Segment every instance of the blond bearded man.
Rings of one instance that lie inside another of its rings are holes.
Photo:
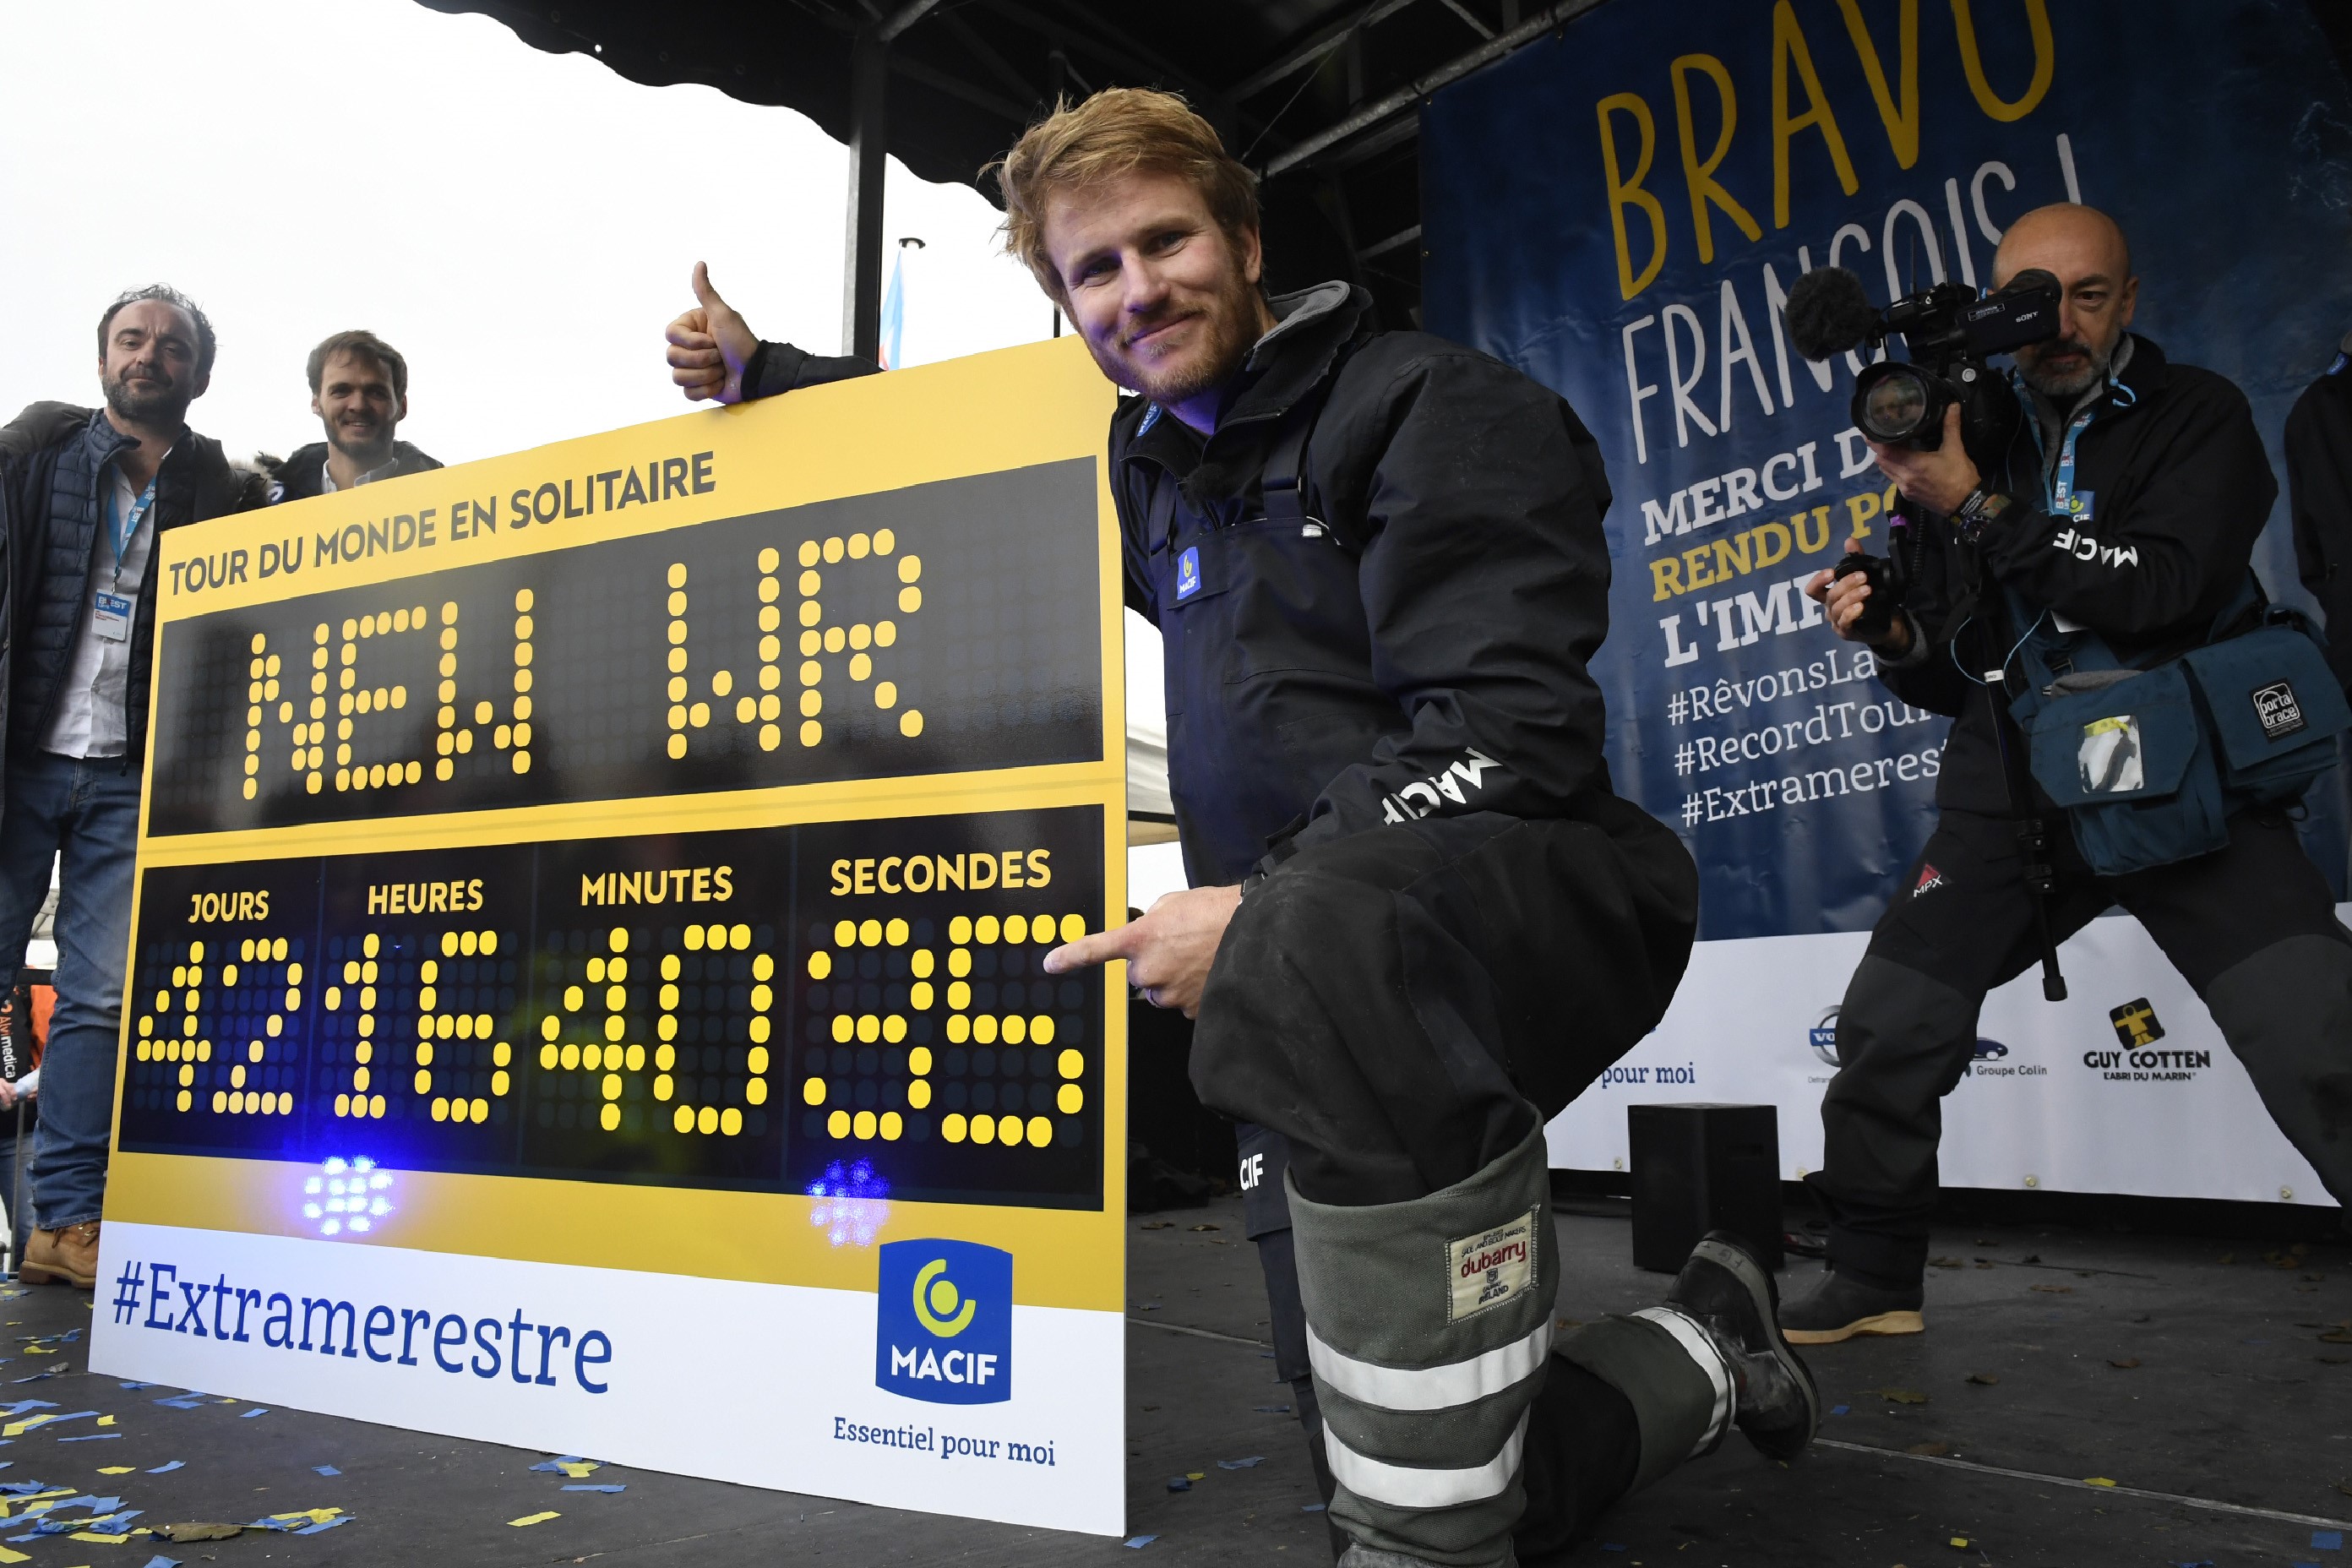
[[[1662,1308],[1552,1337],[1559,1266],[1549,1224],[1542,1123],[1655,1023],[1685,963],[1695,919],[1696,873],[1673,835],[1609,793],[1601,697],[1585,667],[1605,633],[1607,483],[1591,437],[1559,397],[1485,355],[1421,333],[1378,331],[1365,293],[1340,283],[1266,298],[1253,178],[1178,98],[1110,89],[1034,125],[1000,163],[1008,241],[1127,398],[1113,416],[1107,461],[1121,523],[1128,603],[1160,626],[1165,647],[1171,787],[1191,884],[1131,924],[1057,949],[1053,972],[1122,959],[1149,1001],[1197,1016],[1192,1081],[1282,1179],[1258,1183],[1252,1215],[1275,1307],[1279,1366],[1293,1380],[1350,1568],[1539,1562],[1558,1553],[1618,1497],[1742,1428],[1768,1454],[1794,1456],[1816,1425],[1811,1381],[1773,1329],[1769,1278],[1728,1237],[1703,1242]],[[672,375],[688,395],[734,402],[874,369],[760,341],[696,269],[698,305],[670,326]]]

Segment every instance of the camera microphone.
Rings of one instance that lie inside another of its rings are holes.
[[[1790,341],[1803,358],[1820,363],[1877,340],[1880,331],[1880,314],[1869,300],[1859,277],[1843,268],[1821,268],[1803,273],[1789,290],[1785,312]]]

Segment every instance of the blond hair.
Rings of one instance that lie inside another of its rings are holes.
[[[1044,231],[1045,207],[1054,193],[1089,186],[1139,170],[1186,177],[1199,190],[1216,222],[1231,236],[1256,229],[1259,219],[1255,174],[1227,153],[1215,130],[1175,92],[1113,87],[1095,93],[1074,107],[1063,100],[1049,115],[1030,126],[1013,147],[982,173],[993,173],[1005,199],[1004,249],[1024,262],[1048,296],[1066,303],[1066,291],[1046,251]]]

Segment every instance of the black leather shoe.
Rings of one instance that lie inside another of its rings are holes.
[[[1759,1452],[1773,1459],[1792,1459],[1811,1443],[1819,1423],[1819,1395],[1810,1371],[1790,1346],[1777,1321],[1778,1296],[1771,1276],[1742,1240],[1727,1231],[1711,1231],[1696,1248],[1666,1297],[1666,1304],[1701,1324],[1735,1374],[1734,1422]]]
[[[1864,1283],[1846,1275],[1831,1272],[1810,1293],[1788,1305],[1780,1313],[1780,1329],[1790,1342],[1801,1344],[1833,1343],[1862,1335],[1906,1335],[1924,1332],[1923,1289],[1916,1285],[1906,1290],[1889,1290]]]

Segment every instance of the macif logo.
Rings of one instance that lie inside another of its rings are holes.
[[[1012,1253],[981,1245],[941,1238],[888,1242],[879,1248],[876,1384],[887,1392],[928,1402],[965,1405],[1003,1402],[1011,1398]]]

